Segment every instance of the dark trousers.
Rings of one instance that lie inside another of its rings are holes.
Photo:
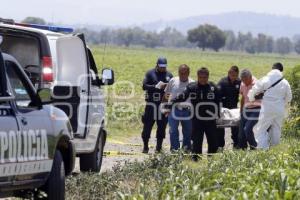
[[[195,154],[202,154],[203,138],[205,133],[207,139],[208,147],[208,153],[216,153],[217,149],[217,145],[216,126],[216,121],[205,121],[193,120],[192,126],[193,124],[192,139],[193,142],[192,147],[192,152]]]
[[[168,120],[166,116],[161,113],[159,109],[160,103],[148,103],[145,108],[145,111],[142,117],[143,126],[142,135],[141,133],[143,141],[148,141],[151,135],[151,132],[154,124],[156,121],[157,126],[156,137],[158,140],[161,140],[165,138],[166,132],[166,128]]]
[[[218,147],[222,147],[222,149],[225,145],[225,129],[223,128],[218,128],[217,131],[217,137]],[[239,131],[239,127],[232,127],[231,130],[231,137],[233,142],[233,146],[236,147],[238,147],[239,141],[238,137]]]
[[[258,122],[258,118],[260,113],[260,108],[256,108],[248,109],[244,108],[246,109],[241,113],[241,117],[239,135],[239,144],[240,148],[246,149],[248,146],[249,143],[250,148],[254,148],[257,147],[257,143],[254,136],[253,129],[257,122]]]

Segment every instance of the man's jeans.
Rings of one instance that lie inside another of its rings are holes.
[[[181,110],[177,108],[176,108],[169,114],[168,119],[170,130],[169,128],[171,146],[171,150],[177,150],[180,148],[179,135],[178,127],[180,122],[182,127],[183,139],[183,145],[182,147],[187,150],[191,150],[191,138],[192,126],[191,113],[189,109],[183,109]]]
[[[249,109],[250,108],[246,109],[241,113],[240,130],[239,135],[239,140],[240,146],[241,148],[246,149],[249,143],[250,148],[252,149],[257,147],[257,143],[255,139],[253,129],[256,124],[257,124],[259,115],[260,113],[260,108],[255,108]]]

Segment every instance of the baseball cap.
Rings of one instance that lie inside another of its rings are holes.
[[[167,59],[164,57],[159,57],[157,61],[158,68],[159,67],[165,67],[163,68],[167,67]]]

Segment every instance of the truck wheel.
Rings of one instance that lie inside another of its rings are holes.
[[[52,200],[64,200],[65,198],[65,171],[63,159],[61,154],[60,151],[56,150],[53,163],[52,170],[48,179],[46,183],[43,187],[47,195],[47,199]]]
[[[90,172],[88,171],[95,172],[100,172],[101,166],[102,165],[103,153],[105,142],[105,138],[104,133],[105,132],[101,131],[97,141],[95,150],[91,153],[87,154],[84,154],[80,155],[80,171],[85,172]]]

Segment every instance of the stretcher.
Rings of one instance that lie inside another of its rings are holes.
[[[240,120],[240,109],[232,109],[222,108],[221,111],[220,115],[221,115],[219,120],[217,120],[217,127],[220,128],[235,127],[239,126]]]
[[[217,128],[226,128],[235,127],[239,126],[240,120],[240,108],[234,109],[221,108],[220,117],[221,118],[217,120]],[[161,111],[164,115],[165,113],[169,113],[172,111],[169,109],[161,108]]]

